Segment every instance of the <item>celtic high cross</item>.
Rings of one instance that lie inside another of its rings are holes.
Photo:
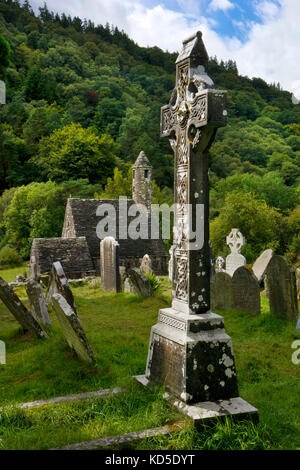
[[[176,86],[172,94],[169,104],[161,108],[161,137],[169,137],[175,156],[174,189],[175,208],[174,237],[175,252],[174,257],[173,295],[172,308],[190,314],[199,314],[208,312],[210,308],[210,259],[209,236],[209,194],[208,171],[208,150],[214,139],[217,128],[226,125],[225,97],[227,92],[214,89],[214,84],[207,74],[208,56],[202,40],[202,32],[198,32],[183,42],[183,49],[176,60]],[[195,241],[192,240],[192,232],[195,236]]]

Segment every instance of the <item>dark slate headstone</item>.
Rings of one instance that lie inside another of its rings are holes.
[[[260,315],[260,288],[257,280],[255,276],[246,268],[242,266],[242,267],[237,268],[232,277],[233,300],[234,308],[239,310],[251,313],[253,315]]]
[[[103,290],[113,291],[120,292],[121,288],[120,274],[119,267],[119,245],[117,241],[112,237],[105,237],[100,243],[100,251],[101,281]]]
[[[266,272],[269,295],[270,311],[279,317],[285,318],[289,320],[295,320],[298,316],[298,306],[297,297],[296,278],[295,271],[285,258],[278,255],[274,255],[269,263]]]
[[[52,304],[66,340],[71,349],[75,352],[80,359],[85,362],[92,363],[96,362],[96,360],[83,329],[78,315],[62,295],[57,293],[52,296]]]
[[[233,308],[233,301],[232,280],[230,275],[225,272],[216,272],[216,274],[212,277],[211,282],[211,307],[214,309],[220,309]]]
[[[28,309],[24,305],[19,298],[5,280],[0,277],[0,297],[2,301],[18,321],[21,325],[24,331],[28,331],[33,334],[38,338],[46,338],[47,335],[36,320]]]
[[[77,315],[77,311],[73,295],[66,276],[62,267],[61,263],[58,261],[53,263],[47,292],[46,297],[46,301],[48,305],[51,305],[52,299],[53,294],[58,293],[62,295],[66,300],[72,308]]]
[[[51,327],[51,323],[48,311],[41,284],[31,279],[26,285],[26,290],[30,305],[32,314],[39,323],[43,324],[47,327]]]
[[[134,269],[130,269],[128,273],[130,281],[135,290],[137,294],[143,297],[149,297],[153,294],[152,287],[150,281],[141,270],[137,268],[132,268]]]

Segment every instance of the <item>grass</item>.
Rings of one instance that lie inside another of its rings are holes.
[[[126,387],[126,391],[120,395],[79,403],[68,403],[31,410],[20,410],[14,407],[0,410],[0,449],[47,449],[73,443],[155,427],[184,419],[162,399],[163,389],[143,389],[133,382],[132,375],[144,374],[151,326],[156,322],[159,309],[170,305],[171,296],[170,283],[166,278],[162,278],[159,294],[147,299],[124,293],[116,294],[103,292],[99,286],[93,287],[86,284],[72,288],[82,324],[97,359],[97,366],[86,366],[78,360],[67,346],[55,317],[52,312],[53,332],[48,340],[36,340],[28,335],[22,335],[18,324],[4,305],[0,303],[0,339],[5,341],[7,349],[7,365],[0,365],[0,406],[76,393],[120,386]],[[135,449],[299,449],[300,433],[299,408],[300,382],[300,366],[292,363],[292,342],[300,337],[293,322],[287,322],[270,314],[267,299],[262,298],[262,316],[254,317],[247,313],[230,310],[220,312],[225,318],[226,330],[233,340],[240,396],[259,409],[260,422],[257,426],[249,422],[234,424],[229,420],[197,431],[187,420],[187,425],[183,430],[169,436],[161,436],[125,445]],[[26,304],[25,288],[20,286],[16,291]],[[0,271],[0,275],[8,280],[11,273]]]

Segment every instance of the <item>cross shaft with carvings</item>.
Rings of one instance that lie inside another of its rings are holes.
[[[225,96],[226,92],[213,89],[213,83],[207,74],[208,56],[202,40],[202,36],[200,32],[183,42],[183,49],[176,62],[176,86],[172,94],[169,104],[161,108],[161,137],[169,137],[170,143],[175,155],[174,188],[175,215],[174,226],[174,260],[173,297],[172,308],[188,314],[196,314],[207,313],[210,308],[210,258],[209,235],[209,195],[208,172],[208,150],[214,139],[217,127],[226,125]],[[193,243],[191,232],[197,233]]]

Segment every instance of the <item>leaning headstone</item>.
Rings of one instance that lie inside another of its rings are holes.
[[[119,265],[119,245],[117,241],[112,237],[105,237],[100,243],[100,262],[101,278],[102,290],[120,292],[121,288],[120,276]]]
[[[1,80],[0,81],[0,104],[6,104],[6,87],[5,83]]]
[[[252,270],[258,281],[260,283],[263,281],[265,276],[266,270],[270,261],[271,260],[274,253],[272,249],[267,249],[257,258],[252,267]]]
[[[128,276],[125,280],[124,285],[124,291],[125,293],[136,294],[137,292],[132,283],[129,277]]]
[[[27,331],[33,334],[38,338],[46,338],[47,335],[28,309],[27,309],[13,290],[4,279],[0,277],[0,297],[2,301],[13,315],[21,325],[24,331]]]
[[[215,269],[216,273],[221,272],[226,272],[225,267],[225,261],[223,257],[219,256],[216,260],[216,265]]]
[[[230,233],[226,238],[226,242],[232,252],[226,258],[226,271],[229,275],[233,275],[236,269],[237,269],[241,266],[246,266],[246,259],[240,252],[245,243],[245,239],[239,229],[233,228]]]
[[[41,284],[31,279],[26,285],[26,290],[30,305],[32,314],[39,323],[43,324],[47,327],[51,327],[51,323],[46,303]]]
[[[151,274],[153,273],[152,268],[152,262],[150,256],[147,254],[145,254],[141,261],[140,270],[145,274]]]
[[[120,278],[121,286],[124,286],[124,283],[128,275],[127,274],[127,270],[125,266],[120,266],[119,268]]]
[[[134,269],[130,269],[128,273],[130,281],[134,288],[137,294],[143,297],[148,297],[152,295],[152,289],[150,281],[141,270],[137,268],[132,268]]]
[[[58,261],[53,263],[49,281],[48,288],[46,296],[46,301],[47,305],[52,305],[52,296],[57,293],[61,294],[67,301],[74,311],[78,314],[73,295],[67,278],[66,277],[63,269],[61,263]]]
[[[260,315],[260,289],[259,284],[255,276],[246,268],[242,266],[236,269],[232,277],[233,303],[234,308],[243,311],[248,312],[253,315]]]
[[[52,304],[66,340],[71,349],[73,350],[82,361],[90,363],[96,362],[94,354],[90,346],[82,326],[78,315],[66,300],[61,294],[54,294],[52,298]]]
[[[296,287],[296,277],[294,269],[292,267],[284,257],[278,255],[274,255],[269,263],[266,272],[269,296],[270,311],[279,317],[282,317],[291,320],[297,319],[298,315],[298,305]]]
[[[233,308],[233,298],[232,283],[232,279],[230,275],[225,272],[216,272],[215,276],[211,280],[211,307],[214,309],[220,310],[228,308]]]

